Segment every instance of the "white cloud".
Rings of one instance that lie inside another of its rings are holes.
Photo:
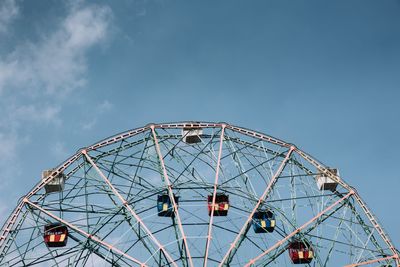
[[[0,163],[0,189],[9,182],[9,178],[17,174],[18,168],[18,163],[16,163],[17,153],[17,149],[21,141],[16,134],[12,133],[8,133],[8,134],[0,132],[0,158],[1,156]],[[5,178],[8,177],[8,179]]]
[[[97,123],[97,118],[94,118],[90,120],[85,122],[81,123],[82,130],[88,131],[92,129],[93,129],[93,128]]]
[[[91,130],[96,126],[98,122],[98,118],[105,113],[109,111],[113,108],[113,104],[109,101],[108,100],[104,100],[104,101],[97,105],[96,108],[87,113],[90,115],[90,118],[84,121],[81,125],[82,130],[87,131]]]
[[[88,68],[87,55],[92,48],[106,40],[113,13],[108,6],[90,5],[77,1],[67,7],[67,15],[56,26],[54,31],[42,34],[38,41],[26,41],[16,46],[15,50],[5,55],[0,55],[0,177],[11,177],[14,170],[18,169],[18,154],[22,146],[20,140],[29,140],[31,133],[28,126],[41,126],[49,124],[58,126],[62,124],[61,112],[67,98],[58,97],[67,95],[75,89],[83,87],[86,82],[86,73]],[[20,12],[16,1],[8,0],[0,1],[0,33],[6,31],[9,24]],[[60,143],[53,153],[63,154],[63,147]],[[106,102],[103,108],[110,107]],[[1,42],[6,42],[4,37]]]
[[[41,107],[33,104],[28,104],[30,105],[25,105],[13,108],[10,112],[11,116],[11,120],[17,122],[22,122],[27,121],[41,124],[45,123],[46,124],[53,123],[59,125],[61,122],[58,116],[60,112],[61,108],[57,106],[51,106],[45,105]]]
[[[52,154],[57,158],[55,159],[61,160],[65,160],[70,154],[64,142],[58,141],[56,143],[52,145],[50,149]]]
[[[113,104],[108,101],[109,100],[104,100],[98,107],[98,111],[101,112],[105,112],[111,110],[113,108]]]
[[[16,155],[16,149],[18,140],[17,139],[15,135],[4,135],[6,134],[0,132],[0,155],[4,156],[3,157],[3,159],[10,160],[14,159]]]
[[[9,24],[16,18],[19,12],[19,9],[17,5],[15,0],[5,0],[0,3],[0,33],[2,33],[7,32]]]
[[[76,8],[70,10],[70,12],[62,22],[57,30],[50,34],[37,43],[26,43],[21,45],[13,52],[0,61],[0,93],[9,88],[28,88],[36,93],[55,94],[59,94],[64,95],[73,90],[84,86],[86,82],[85,75],[87,69],[86,54],[90,48],[103,41],[106,37],[111,18],[111,11],[108,7],[91,5],[80,9]],[[44,88],[44,92],[40,91]]]
[[[107,39],[112,17],[112,11],[107,6],[87,5],[80,1],[73,1],[67,3],[67,14],[55,27],[54,31],[46,33],[42,32],[38,41],[26,41],[17,45],[14,51],[0,56],[0,191],[3,197],[0,196],[0,224],[4,218],[4,198],[10,181],[16,181],[23,171],[20,160],[22,150],[27,148],[30,139],[34,140],[39,137],[32,134],[32,129],[48,125],[57,126],[62,125],[62,111],[68,98],[58,96],[67,96],[72,91],[83,87],[86,83],[86,77],[88,66],[88,52],[94,47]],[[10,30],[9,25],[20,13],[16,0],[0,0],[0,42],[6,43],[7,32]],[[69,154],[64,142],[58,142],[49,150],[54,156],[64,159]],[[107,110],[113,106],[108,102],[104,102],[101,109]]]

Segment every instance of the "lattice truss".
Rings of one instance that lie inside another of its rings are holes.
[[[108,138],[78,152],[54,170],[52,174],[38,184],[21,201],[3,227],[0,243],[0,266],[227,266],[292,266],[293,260],[288,248],[295,239],[307,244],[311,259],[305,266],[400,266],[398,253],[376,219],[354,189],[346,184],[338,175],[296,147],[269,136],[234,126],[217,123],[187,123],[150,125]],[[55,248],[47,246],[44,240],[44,226],[56,222],[68,228],[68,243],[64,246]],[[255,222],[255,214],[261,211],[270,211],[274,217],[269,231],[257,233],[256,228],[263,227]],[[44,186],[61,174],[65,175],[65,185],[59,192],[47,193]],[[168,203],[161,208],[169,207],[170,216],[159,216],[158,201],[163,194]],[[329,177],[335,188],[327,190],[317,183],[317,176]],[[221,194],[230,200],[222,206],[217,203]],[[226,209],[226,216],[217,216],[224,213],[218,209]]]

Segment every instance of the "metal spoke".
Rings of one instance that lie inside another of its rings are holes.
[[[286,156],[280,165],[278,169],[272,178],[270,182],[264,192],[251,212],[245,222],[242,228],[231,245],[229,249],[223,258],[221,262],[220,267],[228,260],[229,263],[229,257],[232,257],[237,249],[237,244],[242,237],[243,239],[243,234],[247,228],[254,214],[262,203],[264,201],[265,201],[269,193],[285,166],[295,148],[296,147],[291,147],[289,151],[287,152]]]
[[[188,256],[190,266],[193,267],[193,263],[187,241],[187,238],[184,232],[181,219],[176,201],[175,200],[174,194],[172,190],[173,187],[170,181],[161,152],[159,144],[155,130],[154,125],[152,125],[151,128],[157,153],[161,166],[164,178],[170,199],[172,203],[174,212],[175,213],[181,235],[186,250],[187,258]]]
[[[349,197],[354,194],[353,190],[346,195],[345,196],[334,203],[318,214],[306,223],[291,233],[289,234],[283,239],[278,242],[267,250],[262,253],[256,257],[250,260],[245,266],[250,266],[252,265],[261,258],[276,248],[282,245],[283,244],[293,236],[298,233],[302,230],[304,229],[313,222],[317,220],[319,218],[324,214]]]
[[[240,267],[245,266],[290,266],[296,263],[294,244],[307,244],[308,258],[300,262],[305,266],[400,266],[399,253],[380,223],[356,190],[344,181],[338,172],[320,162],[294,145],[258,132],[224,123],[200,122],[151,124],[112,136],[80,150],[56,167],[46,169],[42,179],[23,197],[5,222],[0,233],[0,266],[100,266],[104,265],[123,266],[193,267],[198,266]],[[215,206],[220,193],[229,198],[229,214],[217,217]],[[62,234],[49,234],[48,226],[61,224],[68,234],[65,242],[57,245],[55,240]],[[258,216],[269,211],[271,218],[264,218],[261,232]]]
[[[205,250],[204,262],[203,267],[206,267],[207,265],[209,250],[212,232],[212,228],[214,215],[214,209],[216,198],[218,184],[219,172],[220,168],[222,151],[224,136],[225,129],[226,125],[223,124],[221,127],[220,141],[219,145],[219,149],[216,168],[215,179],[213,187],[213,193],[211,209],[211,213],[209,221],[207,237],[206,245]]]
[[[95,236],[90,234],[85,231],[66,221],[62,219],[48,211],[47,211],[35,204],[30,201],[26,198],[24,198],[23,202],[36,209],[39,210],[47,215],[52,218],[62,223],[70,228],[86,237],[90,240],[92,240],[97,243],[100,244],[108,249],[117,253],[131,260],[136,263],[142,267],[144,267],[147,265],[128,255],[122,251]]]
[[[166,257],[173,265],[177,267],[177,265],[174,261],[170,254],[166,251],[165,247],[159,242],[148,228],[144,223],[143,221],[130,206],[127,200],[125,200],[122,196],[116,189],[93,161],[86,151],[82,152],[87,159],[97,172],[109,186],[116,197],[118,197],[123,205],[131,214],[141,226],[150,237],[152,240],[158,247],[163,253]]]

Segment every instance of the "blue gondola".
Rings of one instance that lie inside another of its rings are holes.
[[[255,233],[262,233],[273,232],[276,224],[275,215],[270,210],[266,210],[264,211],[259,211],[255,212],[252,219],[253,228]]]
[[[157,204],[158,216],[163,217],[173,217],[174,215],[173,203],[172,202],[168,194],[164,194],[162,195],[158,195],[157,202]],[[174,195],[174,199],[176,204],[178,205],[179,199],[180,198]]]

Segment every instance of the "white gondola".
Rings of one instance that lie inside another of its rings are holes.
[[[65,179],[65,175],[62,173],[60,173],[49,181],[45,186],[45,189],[46,193],[59,192],[60,192],[64,189]],[[46,170],[42,172],[42,180],[44,180],[54,172],[54,170],[53,170],[49,169],[51,170]]]
[[[188,144],[193,144],[201,142],[201,137],[203,133],[203,132],[202,128],[196,127],[191,127],[189,128],[183,128],[182,130],[183,142],[187,143]]]
[[[327,175],[327,174],[321,173],[317,175],[316,179],[319,190],[326,190],[335,191],[337,187],[338,183],[332,179]],[[333,175],[338,176],[339,176],[339,172],[338,169],[330,168],[328,168],[328,172],[329,170]]]

